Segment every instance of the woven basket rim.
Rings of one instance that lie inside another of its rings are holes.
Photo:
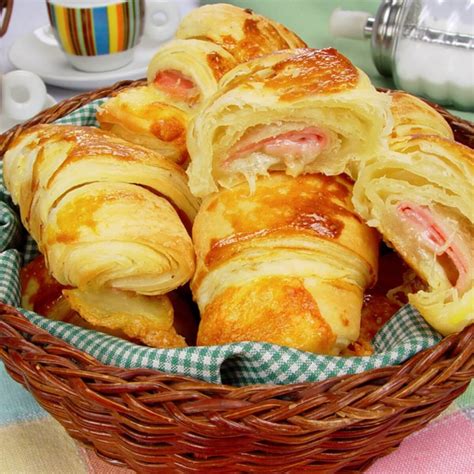
[[[316,466],[323,466],[309,472],[334,472],[341,469],[365,468],[377,458],[395,449],[404,437],[427,424],[465,390],[474,375],[474,324],[455,334],[445,337],[436,345],[419,353],[400,365],[371,370],[358,374],[333,377],[321,382],[308,382],[274,386],[265,384],[238,387],[206,382],[190,377],[164,373],[157,370],[136,368],[127,369],[108,366],[36,326],[11,306],[0,303],[0,354],[10,375],[29,389],[44,408],[56,417],[72,436],[95,450],[109,462],[148,472],[179,465],[185,472],[208,472],[212,467],[221,472],[277,472],[271,456],[277,456],[283,448],[295,452],[295,440],[301,430],[306,444],[306,432],[312,433],[305,456]],[[126,87],[143,85],[145,80],[121,82],[107,88],[85,93],[59,103],[0,136],[0,160],[11,141],[27,128],[40,123],[50,123],[89,102],[113,94]],[[169,453],[162,454],[156,446],[156,462],[140,443],[144,443],[137,420],[149,427],[148,436],[156,430],[157,416],[163,425],[170,424]],[[454,116],[439,106],[434,106],[450,123],[457,138],[461,137],[468,146],[474,147],[474,124]],[[111,432],[121,432],[138,444],[131,446],[129,441],[119,439],[111,445],[106,428],[99,432],[94,427],[99,421],[105,423]],[[280,460],[286,471],[306,465],[301,453]],[[233,437],[246,440],[251,457],[243,458]],[[182,457],[176,433],[186,434],[179,442],[186,446],[193,458]],[[231,435],[229,445],[215,447],[219,432],[225,439]],[[259,440],[258,447],[266,456],[252,454],[256,435]],[[338,443],[348,443],[347,448],[337,448]],[[209,445],[199,445],[207,436]],[[153,402],[153,397],[162,397],[160,402]],[[214,451],[219,453],[218,459],[212,458]],[[147,471],[153,462],[153,470]]]
[[[311,441],[305,450],[303,462],[311,462],[308,472],[337,472],[348,467],[351,473],[368,467],[378,458],[394,450],[406,436],[419,429],[435,418],[466,390],[474,375],[474,323],[460,333],[448,336],[435,346],[417,354],[401,365],[372,370],[355,375],[330,378],[322,382],[304,383],[279,386],[258,385],[235,387],[204,382],[184,376],[171,375],[148,369],[126,369],[107,366],[34,325],[12,307],[0,303],[0,357],[12,378],[30,390],[39,403],[63,425],[71,436],[112,464],[131,467],[139,472],[174,472],[178,460],[182,462],[180,450],[170,447],[171,453],[163,453],[155,443],[156,453],[148,461],[158,463],[150,470],[144,469],[142,449],[131,448],[127,438],[142,442],[144,437],[135,431],[135,425],[153,433],[157,424],[169,424],[167,432],[178,432],[191,437],[186,449],[197,459],[181,466],[183,472],[287,472],[293,472],[294,465],[291,455],[280,459],[278,466],[272,461],[274,454],[294,449],[294,441],[300,429],[302,438],[318,439],[325,447],[316,449]],[[234,436],[250,441],[262,438],[258,448],[266,455],[253,458],[244,464],[237,464],[241,457],[239,445],[234,446]],[[109,423],[101,430],[124,431],[125,441],[119,440],[111,446],[93,427],[102,420]],[[226,444],[212,447],[220,435],[228,438],[230,429],[234,434]],[[193,443],[197,431],[208,447],[200,448]],[[344,442],[346,450],[338,449],[336,460],[330,448]],[[388,433],[382,442],[378,443],[381,433]],[[229,455],[224,469],[222,458]],[[153,399],[163,400],[158,407]]]

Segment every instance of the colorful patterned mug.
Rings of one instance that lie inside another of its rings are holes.
[[[144,29],[146,35],[158,41],[163,41],[169,39],[177,28],[180,18],[179,13],[175,0],[46,0],[50,22],[57,41],[71,64],[77,69],[90,72],[107,71],[123,67],[133,59],[133,50],[140,40]],[[159,23],[152,20],[159,17]],[[145,14],[148,19],[145,23]]]

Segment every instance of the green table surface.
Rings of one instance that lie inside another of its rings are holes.
[[[283,24],[295,32],[306,41],[309,46],[317,48],[334,47],[347,57],[358,67],[366,72],[371,78],[375,86],[391,88],[396,88],[392,79],[381,76],[378,72],[372,60],[369,40],[357,40],[333,37],[329,30],[329,18],[334,9],[338,8],[365,11],[375,14],[381,2],[377,0],[227,0],[227,2],[246,8],[251,8],[257,12],[273,19]],[[449,109],[452,113],[469,120],[474,121],[474,113]],[[225,0],[207,0],[200,3],[220,3]]]

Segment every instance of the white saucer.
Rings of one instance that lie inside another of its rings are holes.
[[[4,133],[5,132],[22,121],[16,120],[4,115],[0,109],[0,134]],[[46,101],[43,107],[43,111],[44,110],[56,104],[56,100],[50,95],[47,95]]]
[[[48,84],[70,89],[91,90],[107,86],[121,80],[143,78],[146,74],[147,66],[160,44],[155,41],[145,37],[136,48],[132,62],[122,68],[112,71],[93,73],[76,70],[70,65],[49,31],[50,27],[46,25],[16,40],[10,49],[9,58],[12,64],[19,69],[24,69],[36,73]]]

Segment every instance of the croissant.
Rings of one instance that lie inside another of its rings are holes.
[[[398,91],[394,91],[389,93],[392,99],[391,106],[391,111],[393,119],[393,127],[390,136],[390,141],[395,141],[411,135],[436,135],[453,140],[454,138],[452,130],[448,123],[439,112],[422,100],[410,94]]]
[[[227,4],[214,4],[204,6],[193,10],[184,17],[179,26],[176,33],[176,39],[200,39],[220,46],[229,52],[239,64],[254,58],[274,51],[306,47],[304,41],[284,26],[252,11]]]
[[[280,24],[248,10],[225,4],[214,4],[195,9],[184,17],[176,33],[176,39],[160,48],[149,64],[147,76],[150,85],[166,94],[174,102],[183,102],[191,106],[200,104],[217,90],[219,80],[227,72],[239,64],[253,58],[278,50],[305,47],[305,43],[298,37]]]
[[[114,134],[130,142],[144,146],[159,153],[177,164],[184,165],[188,158],[186,143],[186,133],[190,112],[186,105],[178,104],[171,104],[166,96],[155,89],[147,86],[127,88],[104,103],[98,110],[97,119],[101,128]]]
[[[353,165],[371,156],[381,147],[385,146],[390,124],[390,97],[375,90],[367,76],[336,50],[299,49],[291,51],[282,51],[250,61],[235,68],[222,78],[218,92],[211,97],[190,123],[187,136],[187,144],[191,162],[188,172],[191,191],[197,196],[202,197],[223,187],[230,187],[246,179],[252,187],[257,176],[264,175],[269,171],[282,170],[292,176],[308,173],[321,172],[328,175],[337,175],[345,171],[355,177],[356,169]]]
[[[49,272],[61,284],[72,288],[65,294],[74,309],[91,322],[90,301],[103,301],[104,308],[111,306],[104,301],[129,302],[113,306],[112,319],[135,309],[145,320],[170,308],[164,297],[149,300],[149,296],[163,295],[188,281],[194,272],[194,254],[192,242],[186,228],[190,229],[199,204],[188,190],[185,175],[180,167],[151,151],[128,143],[95,128],[66,126],[42,125],[30,128],[15,140],[4,157],[4,180],[14,202],[19,204],[23,224],[38,244],[39,250],[44,254]],[[169,315],[163,320],[169,325]]]
[[[211,42],[198,39],[176,39],[161,47],[150,62],[147,73],[148,84],[166,96],[171,103],[183,103],[188,106],[193,107],[198,105],[217,90],[218,81],[225,73],[240,63],[224,48]]]
[[[183,165],[187,158],[183,132],[189,119],[204,101],[216,92],[221,77],[240,63],[256,56],[269,53],[275,50],[305,46],[304,42],[283,26],[250,11],[223,4],[216,4],[195,9],[184,18],[176,34],[176,38],[160,48],[150,62],[147,73],[148,87],[122,91],[99,109],[98,118],[101,127],[135,143],[146,146]]]
[[[249,340],[269,342],[318,353],[337,354],[359,335],[361,309],[364,290],[376,281],[378,250],[378,238],[376,232],[364,224],[354,211],[351,202],[352,185],[349,179],[342,176],[304,175],[295,178],[276,172],[256,181],[255,193],[249,194],[247,184],[242,184],[219,192],[205,199],[195,221],[193,232],[197,261],[196,272],[191,285],[194,298],[198,304],[201,316],[197,342],[202,346]]]
[[[410,135],[402,136],[398,135],[397,139],[390,142],[392,151],[365,164],[362,168],[354,188],[354,205],[359,214],[380,231],[384,239],[392,245],[427,285],[426,289],[410,295],[409,300],[433,327],[443,334],[460,331],[474,320],[473,260],[474,244],[473,210],[474,150],[441,136],[430,135]],[[426,122],[424,127],[436,128]]]

